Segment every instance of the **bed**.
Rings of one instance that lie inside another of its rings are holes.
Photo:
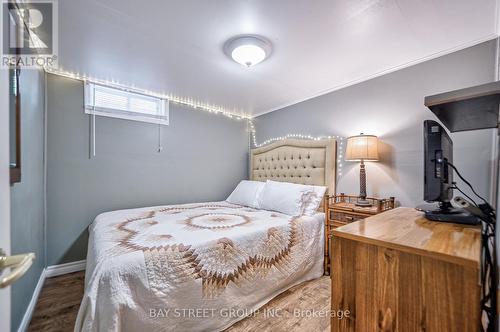
[[[221,331],[254,312],[277,295],[302,282],[320,277],[324,271],[324,214],[319,212],[310,216],[292,216],[274,211],[263,210],[222,201],[153,207],[107,212],[98,216],[89,228],[90,233],[85,282],[85,291],[76,322],[75,331]],[[334,192],[336,145],[334,140],[314,141],[284,140],[251,151],[249,176],[251,180],[263,181],[270,180],[326,186],[330,192]]]

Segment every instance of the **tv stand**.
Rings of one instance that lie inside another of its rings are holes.
[[[374,216],[342,226],[333,230],[332,246],[331,289],[331,310],[350,310],[349,318],[331,315],[331,332],[388,331],[464,331],[480,332],[481,312],[480,307],[481,289],[477,282],[480,271],[481,227],[433,222],[423,219],[423,213],[411,208],[396,208]]]
[[[479,219],[463,209],[453,207],[450,202],[439,202],[438,206],[430,204],[419,206],[416,209],[425,212],[425,218],[434,221],[454,223],[472,225],[476,225],[480,224]]]

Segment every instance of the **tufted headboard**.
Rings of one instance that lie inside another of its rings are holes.
[[[327,186],[329,194],[335,193],[336,171],[336,141],[332,139],[314,140],[288,139],[276,142],[263,147],[252,149],[250,156],[250,180],[263,181],[270,180],[315,185]]]

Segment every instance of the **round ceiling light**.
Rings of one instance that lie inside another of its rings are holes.
[[[236,62],[248,67],[250,67],[259,63],[266,59],[271,54],[271,43],[266,39],[260,36],[251,35],[235,36],[227,41],[224,46],[224,50],[227,55]]]

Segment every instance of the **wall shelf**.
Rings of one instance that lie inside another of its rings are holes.
[[[451,132],[495,128],[498,126],[499,114],[500,90],[500,81],[457,90],[425,97],[424,103]]]

